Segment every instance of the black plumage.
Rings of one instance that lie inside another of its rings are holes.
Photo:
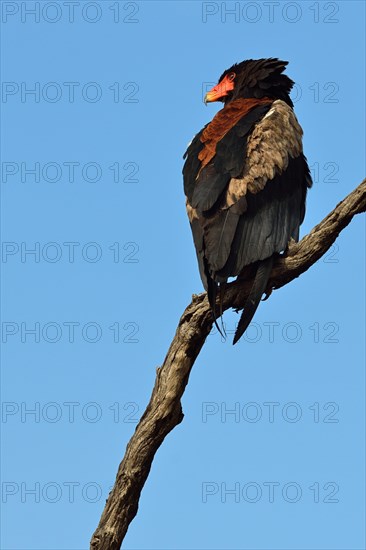
[[[226,283],[229,277],[242,275],[247,266],[253,266],[256,274],[251,292],[246,304],[234,340],[234,344],[249,325],[268,282],[274,257],[285,250],[290,239],[298,240],[300,225],[304,219],[307,188],[312,184],[307,163],[302,151],[302,131],[292,110],[292,104],[289,93],[293,84],[291,79],[282,73],[287,63],[276,59],[248,60],[235,65],[223,73],[217,86],[208,94],[208,101],[219,100],[225,103],[224,108],[195,136],[186,152],[183,173],[187,205],[202,281],[207,291],[215,319],[215,304],[217,293]]]

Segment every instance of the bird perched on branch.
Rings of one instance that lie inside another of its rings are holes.
[[[247,328],[266,289],[275,256],[286,250],[290,239],[299,239],[299,227],[304,218],[307,189],[312,183],[302,144],[302,130],[293,111],[293,105],[289,93],[294,83],[284,72],[287,62],[272,58],[244,61],[234,65],[224,72],[216,85],[205,96],[204,102],[222,101],[225,105],[193,139],[186,152],[183,172],[187,211],[191,226],[202,281],[207,292],[215,323],[217,316],[216,297],[220,295],[220,305],[228,278],[255,272],[253,285],[238,324],[233,343],[237,342]]]

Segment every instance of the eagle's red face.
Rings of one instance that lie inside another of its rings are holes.
[[[235,83],[234,83],[236,76],[236,72],[230,72],[215,86],[206,94],[204,100],[205,104],[212,102],[221,100],[225,97],[234,89]]]

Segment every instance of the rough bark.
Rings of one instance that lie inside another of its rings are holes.
[[[119,467],[115,483],[106,503],[100,522],[92,538],[90,549],[95,550],[119,550],[129,525],[137,513],[140,494],[148,476],[155,453],[169,432],[183,420],[181,398],[187,384],[192,367],[212,327],[212,318],[206,294],[192,296],[192,301],[185,310],[180,320],[174,337],[162,366],[157,371],[155,383],[150,401],[127,447],[125,455]],[[340,233],[352,220],[353,216],[366,210],[366,178],[356,189],[337,205],[334,210],[298,243],[291,243],[285,256],[279,257],[274,265],[269,283],[268,290],[279,288],[292,281],[308,269],[327,252]],[[242,308],[250,290],[252,280],[235,282],[229,285],[224,300],[224,311],[230,307]]]

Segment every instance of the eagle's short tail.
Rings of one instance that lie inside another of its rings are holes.
[[[233,344],[236,344],[249,325],[255,313],[268,282],[269,277],[271,273],[273,262],[273,256],[264,260],[259,263],[251,290],[246,302],[233,339]]]
[[[221,320],[222,328],[221,330],[217,322],[216,311],[216,301],[217,293],[219,290],[220,302],[220,313],[219,315],[222,319],[223,310],[222,312],[223,306],[223,297],[225,285],[219,285],[209,277],[207,279],[208,284],[207,287],[208,298],[211,309],[214,322],[215,325],[223,339],[226,339],[225,329]]]

